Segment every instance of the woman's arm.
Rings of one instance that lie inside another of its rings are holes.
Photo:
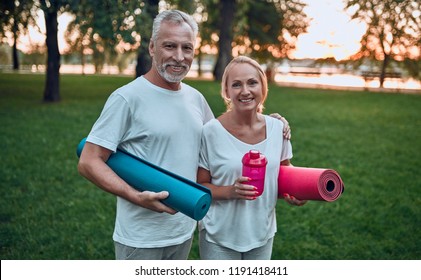
[[[296,198],[295,197],[288,194],[289,193],[284,193],[283,196],[285,201],[292,205],[299,206],[301,206],[307,203],[307,200],[300,200]],[[292,166],[290,160],[285,160],[281,162],[281,165],[288,166]]]
[[[211,181],[211,176],[209,170],[199,167],[197,174],[197,182],[210,189],[212,194],[212,198],[216,200],[230,200],[234,199],[255,200],[257,192],[255,187],[251,185],[243,184],[243,182],[246,182],[250,179],[246,177],[239,177],[232,185],[224,186],[218,186],[210,183]]]

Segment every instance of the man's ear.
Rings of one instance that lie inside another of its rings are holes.
[[[154,54],[154,44],[152,40],[151,40],[149,44],[149,48],[147,49],[149,49],[149,53],[152,58]]]

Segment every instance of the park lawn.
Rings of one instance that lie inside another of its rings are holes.
[[[345,260],[398,259],[420,259],[421,253],[420,229],[421,225],[421,140],[421,95],[313,89],[288,88],[271,85],[265,113],[278,112],[287,117],[292,128],[293,164],[297,166],[332,168],[339,172],[345,184],[345,191],[339,200],[331,203],[311,201],[302,207],[293,207],[280,200],[277,207],[278,231],[274,242],[273,259],[341,259]],[[108,95],[115,89],[130,81],[132,77],[61,75],[61,102],[57,104],[41,103],[45,75],[0,73],[0,141],[1,145],[0,182],[0,259],[114,259],[112,236],[115,211],[115,197],[101,191],[77,173],[76,145],[87,134],[100,112]],[[204,94],[215,114],[219,116],[224,110],[218,83],[209,81],[186,80]],[[198,259],[198,245],[195,237],[190,259]]]

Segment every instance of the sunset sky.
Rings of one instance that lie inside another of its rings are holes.
[[[355,53],[360,48],[360,40],[365,30],[365,25],[354,21],[350,22],[350,17],[344,11],[344,5],[342,0],[301,0],[309,6],[304,10],[312,20],[307,33],[299,36],[297,44],[297,49],[293,56],[296,58],[315,58],[334,57],[338,60],[344,59]]]
[[[301,0],[309,6],[304,10],[312,20],[307,33],[299,36],[297,44],[297,50],[293,53],[294,58],[315,58],[334,57],[338,60],[344,59],[356,52],[359,47],[359,42],[364,31],[365,26],[355,21],[351,22],[349,16],[344,13],[343,9],[344,5],[342,0]],[[30,28],[30,37],[26,36],[21,38],[19,48],[26,51],[31,43],[37,43],[42,44],[45,40],[45,36],[39,33],[35,28]],[[64,35],[65,28],[70,19],[67,15],[62,15],[59,19],[59,46],[61,51],[65,48]],[[41,11],[40,16],[39,24],[41,31],[45,33],[45,27]]]

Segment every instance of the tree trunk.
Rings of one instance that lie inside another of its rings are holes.
[[[81,56],[81,58],[82,76],[86,75],[85,74],[85,58],[84,51],[84,47],[82,47]]]
[[[18,50],[18,46],[19,28],[18,23],[16,17],[13,22],[13,45],[12,49],[13,65],[13,70],[19,70],[19,63]]]
[[[203,55],[201,51],[200,50],[200,46],[198,49],[198,55],[196,56],[197,60],[197,66],[198,66],[197,70],[197,74],[198,78],[202,77],[203,74],[202,69],[202,59]]]
[[[218,46],[218,56],[216,64],[213,72],[215,80],[222,81],[222,76],[225,68],[232,58],[232,46],[231,46],[233,39],[232,25],[233,23],[235,12],[235,0],[221,0],[220,4],[221,18],[221,24],[219,30],[220,30]]]
[[[60,55],[58,47],[57,31],[58,31],[57,10],[50,10],[46,11],[44,10],[45,19],[47,36],[46,35],[47,55],[47,60],[46,79],[45,86],[43,102],[56,102],[60,101],[59,82]]]
[[[147,73],[150,69],[152,65],[152,60],[149,54],[149,42],[151,38],[152,30],[152,23],[150,29],[147,33],[142,33],[141,44],[139,48],[135,75],[138,77]],[[155,18],[159,11],[159,0],[148,0],[142,12],[146,13],[151,19]]]
[[[12,50],[13,52],[13,70],[19,70],[19,63],[17,47],[17,34],[15,34],[14,37],[14,41]]]
[[[137,60],[136,71],[136,77],[138,77],[147,73],[150,69],[152,65],[152,61],[150,56],[148,47],[150,38],[145,38],[143,35],[141,45],[139,48]]]
[[[390,58],[390,56],[386,54],[383,55],[385,55],[384,58],[382,65],[381,72],[379,80],[380,83],[379,87],[382,88],[383,88],[384,83],[385,79],[387,66],[389,62]]]
[[[266,73],[268,83],[273,83],[275,80],[275,71],[274,67],[270,64],[268,64],[266,69],[265,71],[265,75]]]
[[[12,50],[13,64],[13,70],[18,70],[19,68],[19,63],[17,47],[17,42],[19,34],[18,29],[17,21],[15,18],[13,28],[13,35],[14,37]]]

